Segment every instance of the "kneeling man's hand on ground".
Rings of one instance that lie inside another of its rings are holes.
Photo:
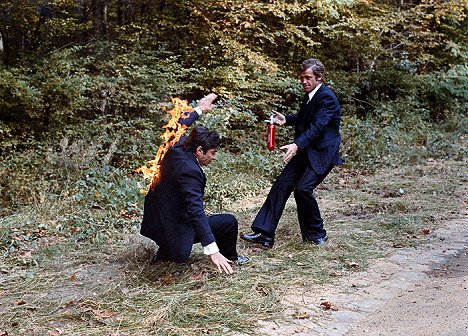
[[[233,262],[229,260],[223,256],[220,252],[217,252],[210,255],[211,260],[217,267],[219,272],[222,273],[223,271],[227,274],[231,274],[233,273],[233,269],[231,265],[229,265]]]

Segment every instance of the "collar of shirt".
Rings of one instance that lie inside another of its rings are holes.
[[[198,113],[200,115],[202,115],[203,112],[201,108],[197,106],[197,107],[194,108],[194,111]]]
[[[205,175],[205,173],[204,169],[200,163],[199,162],[198,158],[196,157],[195,157],[198,164],[203,174]]]
[[[313,91],[312,91],[307,95],[309,95],[309,99],[307,103],[309,103],[312,99],[315,94],[319,89],[322,85],[322,83],[321,83],[315,87]]]

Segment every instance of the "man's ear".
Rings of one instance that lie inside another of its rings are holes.
[[[195,149],[195,153],[197,156],[205,154],[204,153],[202,147],[203,146],[199,146]]]

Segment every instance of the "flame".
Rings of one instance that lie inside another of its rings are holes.
[[[142,193],[146,193],[150,189],[154,187],[160,177],[160,169],[161,163],[165,155],[173,145],[177,143],[181,137],[186,132],[187,126],[179,123],[179,118],[187,118],[188,116],[187,112],[192,112],[193,108],[187,104],[187,101],[176,98],[171,98],[172,103],[174,104],[174,108],[170,110],[163,109],[172,116],[171,118],[164,127],[165,131],[161,136],[161,139],[163,139],[163,143],[159,147],[156,155],[153,160],[148,161],[149,168],[145,165],[136,169],[136,173],[143,173],[144,179],[150,179],[151,181],[148,186],[148,190],[141,190]]]

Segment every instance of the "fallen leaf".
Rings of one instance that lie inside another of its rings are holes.
[[[106,319],[112,317],[116,315],[116,313],[110,310],[92,310],[92,312],[98,320],[102,319]]]
[[[20,300],[16,302],[16,305],[23,305],[27,303],[25,300]]]
[[[254,289],[258,292],[263,295],[267,296],[268,294],[268,290],[262,286],[258,286]]]
[[[293,330],[297,333],[303,333],[309,330],[310,329],[304,326],[299,326],[297,327]]]
[[[330,309],[332,305],[331,302],[327,301],[322,301],[320,305],[324,308],[326,309]]]
[[[72,234],[76,234],[79,230],[80,231],[81,228],[79,227],[72,227],[70,230]]]
[[[76,303],[75,302],[74,300],[70,300],[66,302],[65,302],[63,306],[65,308],[66,308]]]
[[[305,312],[297,312],[293,314],[292,315],[293,318],[302,319],[306,319],[310,317],[311,315],[309,313]]]
[[[19,256],[25,258],[31,258],[32,256],[32,251],[25,251],[21,253],[20,252]]]
[[[337,311],[338,309],[329,301],[323,301],[320,305],[323,309]]]
[[[162,278],[161,279],[161,283],[164,285],[168,285],[172,283],[174,279],[173,280],[173,275],[171,274],[169,274],[167,275]]]
[[[422,232],[424,235],[428,235],[432,233],[432,230],[431,230],[427,228],[426,228],[422,230]]]
[[[202,272],[198,272],[196,273],[195,273],[190,276],[190,280],[193,281],[200,281],[203,277],[204,273]]]

